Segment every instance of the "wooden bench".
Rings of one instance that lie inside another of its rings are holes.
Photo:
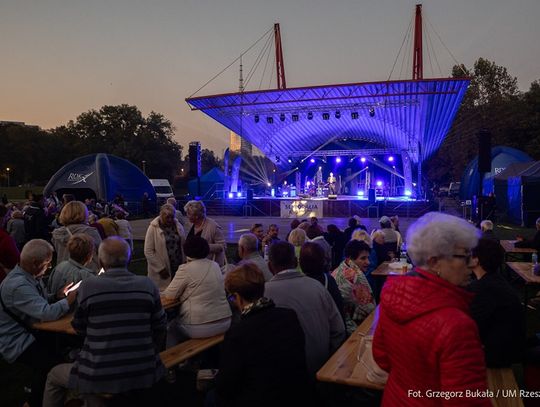
[[[220,334],[212,337],[206,338],[191,339],[167,349],[160,353],[160,357],[167,370],[206,350],[224,341],[224,334]]]
[[[487,376],[488,388],[494,393],[495,397],[491,398],[492,405],[495,407],[523,407],[523,402],[519,395],[520,391],[511,368],[501,368],[497,369],[487,369]]]

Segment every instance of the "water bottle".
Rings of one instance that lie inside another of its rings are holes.
[[[265,244],[264,249],[264,258],[268,263],[269,259],[269,248],[268,244]]]
[[[405,247],[405,244],[402,244],[400,252],[400,262],[403,263],[407,263],[407,255]]]

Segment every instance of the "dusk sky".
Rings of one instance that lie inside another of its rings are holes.
[[[152,110],[164,114],[176,127],[176,140],[185,147],[190,141],[200,140],[203,147],[221,153],[228,143],[228,130],[199,112],[191,112],[184,100],[249,47],[277,22],[281,25],[287,87],[387,80],[412,17],[415,2],[400,0],[153,0],[0,0],[0,120],[21,121],[47,129],[65,124],[83,112],[106,105],[126,104],[135,105],[146,115]],[[483,57],[508,68],[510,74],[517,77],[520,89],[527,90],[531,82],[540,78],[540,0],[428,0],[423,3],[424,15],[440,70],[432,54],[433,71],[425,54],[424,77],[449,76],[454,61],[439,40],[437,34],[459,62],[471,68],[476,58]],[[196,95],[203,95],[238,91],[238,63]],[[261,46],[244,58],[244,71],[249,70]],[[410,79],[410,70],[399,77],[401,58],[391,79]],[[257,90],[259,80],[255,80],[247,90]]]

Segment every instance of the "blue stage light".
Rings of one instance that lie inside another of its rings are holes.
[[[241,198],[242,196],[242,192],[237,192],[237,198]]]
[[[341,163],[341,158],[339,157],[337,157],[335,161],[337,162],[335,163]]]
[[[358,190],[357,192],[357,196],[364,196],[364,191],[362,190]]]
[[[394,157],[393,156],[389,156],[388,159],[389,162],[393,162],[394,161]]]
[[[231,192],[228,193],[228,198],[231,199],[234,197],[234,194]]]
[[[310,161],[311,163],[315,163],[315,159],[313,158],[311,158]]]
[[[406,196],[410,197],[412,194],[413,193],[409,190],[405,190],[404,192],[405,196]]]
[[[380,187],[383,185],[383,182],[381,181],[377,181],[376,184],[379,188]]]
[[[366,162],[366,158],[365,157],[361,157],[360,161],[363,163],[365,163]]]

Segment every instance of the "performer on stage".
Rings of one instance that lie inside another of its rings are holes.
[[[329,193],[333,195],[336,194],[336,179],[332,172],[331,171],[327,180],[328,182]]]
[[[322,166],[318,167],[318,170],[315,177],[315,182],[317,187],[320,187],[323,183]]]

